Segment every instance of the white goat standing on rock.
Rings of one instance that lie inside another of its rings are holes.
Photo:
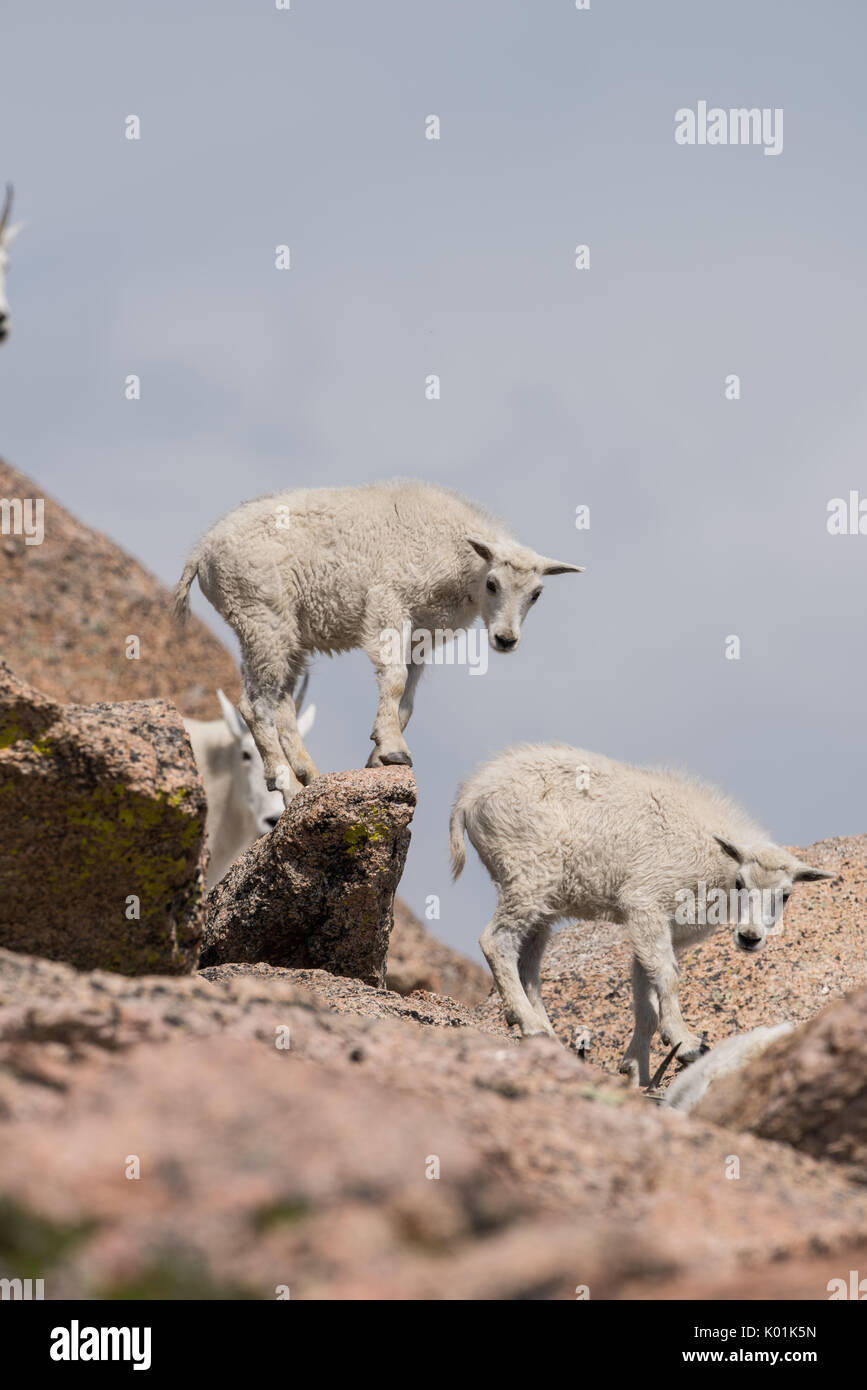
[[[554,1033],[540,993],[540,964],[551,926],[562,918],[603,919],[626,925],[633,952],[634,1033],[620,1068],[642,1087],[650,1084],[650,1041],[657,1028],[682,1063],[694,1061],[707,1046],[687,1028],[678,1006],[676,954],[704,939],[725,922],[735,926],[735,944],[743,950],[759,950],[769,929],[777,925],[794,883],[836,876],[810,867],[776,844],[734,803],[712,788],[669,771],[638,768],[562,744],[537,744],[508,749],[480,768],[460,789],[451,815],[450,846],[455,878],[465,863],[465,831],[497,887],[499,902],[480,942],[502,999],[507,1021],[520,1027],[522,1034]],[[689,902],[712,904],[711,910],[689,914]]]
[[[0,342],[5,341],[10,332],[10,314],[5,292],[5,282],[8,269],[8,251],[20,230],[20,224],[9,226],[13,195],[12,185],[7,185],[3,208],[0,212]]]
[[[508,652],[518,647],[523,619],[542,591],[543,576],[580,571],[581,567],[548,559],[517,543],[498,520],[457,493],[422,482],[397,481],[367,486],[286,491],[243,503],[218,522],[195,547],[175,591],[175,612],[180,619],[187,613],[192,579],[237,634],[241,644],[243,694],[239,708],[263,757],[267,787],[282,791],[285,801],[319,775],[299,736],[292,691],[312,652],[334,653],[363,648],[374,665],[380,694],[368,766],[412,763],[403,732],[409,720],[422,663],[394,656],[393,634],[422,630],[439,646],[483,617],[493,650]]]
[[[232,863],[261,836],[268,833],[276,824],[284,808],[282,796],[266,787],[262,760],[247,725],[222,690],[216,690],[223,717],[214,721],[184,720],[206,796],[207,808],[206,835],[209,858],[206,886],[209,891],[225,875]],[[314,725],[316,706],[311,704],[298,718],[299,731],[305,736]],[[303,688],[297,699],[299,709],[303,698]]]

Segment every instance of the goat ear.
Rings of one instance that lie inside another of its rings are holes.
[[[303,738],[308,734],[314,725],[316,713],[316,704],[311,704],[297,717],[297,726],[299,735]]]
[[[834,872],[823,871],[798,861],[793,877],[793,881],[798,882],[810,882],[833,879],[838,875]]]
[[[246,725],[235,707],[228,699],[220,688],[216,691],[224,721],[230,732],[236,739],[240,739],[246,731]]]
[[[567,573],[583,573],[586,567],[579,566],[550,559],[541,558],[541,574],[545,576]]]
[[[739,864],[743,863],[744,857],[743,853],[735,846],[730,842],[715,834],[714,838],[725,853]]]
[[[492,562],[494,557],[491,547],[479,539],[471,536],[466,538],[468,543],[480,557],[488,563]]]

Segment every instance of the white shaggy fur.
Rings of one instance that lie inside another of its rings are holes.
[[[737,1034],[726,1039],[679,1073],[666,1092],[663,1101],[664,1106],[687,1114],[695,1108],[714,1082],[753,1061],[780,1037],[792,1032],[795,1026],[788,1021],[772,1026],[761,1026],[743,1034]]]
[[[734,803],[712,788],[673,772],[638,768],[562,744],[540,744],[509,749],[480,768],[460,789],[451,816],[450,846],[455,877],[463,867],[465,831],[498,889],[498,907],[480,939],[510,1023],[517,1023],[524,1035],[553,1031],[540,992],[540,963],[551,925],[563,918],[603,919],[625,924],[632,945],[635,1031],[621,1067],[638,1084],[648,1086],[650,1041],[658,1025],[664,1042],[677,1050],[680,1061],[693,1061],[703,1049],[702,1040],[687,1029],[678,1007],[676,954],[715,931],[715,924],[682,925],[675,920],[679,890],[739,888],[777,893],[771,918],[755,893],[745,914],[738,901],[735,940],[742,949],[757,949],[781,914],[783,902],[796,880],[834,877],[809,867],[778,846]]]
[[[284,808],[281,794],[267,790],[262,761],[248,727],[222,690],[217,690],[223,718],[211,721],[184,720],[206,796],[207,806],[206,834],[209,859],[206,887],[209,891],[225,874],[233,862],[258,838],[272,830]],[[299,717],[299,731],[305,736],[312,727],[315,719],[315,705],[310,705]]]
[[[5,288],[6,277],[8,270],[8,251],[20,230],[20,225],[9,226],[12,204],[13,190],[11,185],[7,185],[4,203],[0,216],[0,343],[8,337],[10,329],[10,317]]]
[[[239,636],[243,661],[243,694],[240,707],[263,758],[268,787],[281,790],[286,800],[318,773],[299,736],[292,691],[312,652],[337,653],[361,647],[370,658],[376,671],[379,699],[368,766],[412,762],[403,733],[411,714],[421,663],[396,658],[385,634],[423,630],[439,643],[483,616],[494,650],[513,650],[518,644],[523,617],[541,591],[541,576],[579,570],[576,566],[549,560],[516,543],[503,525],[477,505],[448,490],[422,482],[396,481],[368,486],[287,491],[243,503],[218,522],[195,547],[175,591],[175,612],[180,619],[187,611],[192,579]]]

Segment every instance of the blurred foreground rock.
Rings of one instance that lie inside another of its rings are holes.
[[[839,1166],[770,1142],[659,1109],[544,1038],[521,1043],[471,1024],[472,1012],[451,1002],[438,1023],[413,1021],[414,1004],[423,1018],[430,995],[400,996],[322,972],[220,967],[220,979],[91,975],[0,950],[0,1278],[44,1277],[46,1298],[277,1298],[490,1299],[570,1299],[586,1286],[592,1298],[828,1298],[827,1281],[864,1264],[867,1247],[867,1190]],[[740,1181],[729,1181],[732,1154],[739,1158]]]
[[[294,797],[271,833],[257,841],[234,865],[208,896],[201,966],[246,962],[288,967],[321,968],[377,986],[384,984],[395,891],[403,870],[410,837],[409,825],[416,802],[415,780],[407,768],[379,768],[328,774]]]
[[[861,990],[828,1006],[817,1017],[776,1042],[747,1067],[714,1083],[695,1110],[697,1116],[792,1146],[808,1154],[852,1165],[867,1183],[867,990]]]
[[[82,968],[106,968],[129,974],[162,971],[170,974],[195,970],[201,931],[205,798],[180,715],[164,701],[64,706],[26,685],[3,662],[0,666],[0,946],[69,962]]]

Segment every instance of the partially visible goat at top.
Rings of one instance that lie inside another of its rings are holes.
[[[6,296],[5,285],[8,268],[8,251],[20,230],[20,224],[10,225],[10,220],[13,197],[13,189],[11,184],[7,184],[5,198],[0,218],[0,342],[5,341],[9,335],[11,324],[9,308]]]

